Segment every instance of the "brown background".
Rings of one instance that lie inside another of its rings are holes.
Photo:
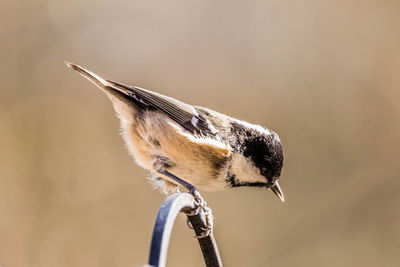
[[[158,207],[163,197],[146,182],[147,172],[137,166],[129,156],[118,133],[118,123],[108,99],[96,88],[64,66],[64,59],[80,64],[108,78],[152,89],[193,104],[203,105],[245,120],[267,126],[280,133],[286,157],[281,183],[288,201],[282,204],[269,191],[243,188],[219,193],[203,193],[215,213],[215,233],[226,266],[400,266],[400,181],[399,177],[400,95],[400,2],[396,0],[282,1],[238,1],[188,0],[184,1],[2,0],[0,6],[0,150],[0,265],[4,267],[69,266],[139,266],[146,263],[152,228]],[[198,246],[180,215],[175,226],[169,256],[169,266],[204,266]]]

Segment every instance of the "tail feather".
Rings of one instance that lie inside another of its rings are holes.
[[[112,84],[106,80],[95,74],[75,64],[68,62],[64,62],[68,67],[78,72],[84,77],[94,84],[104,92],[109,97],[113,104],[114,108],[120,117],[127,119],[131,119],[133,114],[139,109],[138,105],[130,98],[127,91],[116,87]]]
[[[65,62],[66,65],[70,68],[78,72],[84,77],[97,86],[104,91],[105,87],[111,87],[111,84],[104,79],[97,75],[85,69],[80,66],[69,62]]]

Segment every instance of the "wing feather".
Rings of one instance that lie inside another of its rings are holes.
[[[198,113],[196,109],[190,105],[177,100],[170,97],[159,94],[139,87],[126,85],[115,81],[107,80],[112,86],[130,96],[133,100],[145,105],[156,109],[164,113],[181,126],[190,132],[194,134],[211,135],[215,135],[207,120],[203,115]]]
[[[113,102],[115,107],[119,110],[119,102],[125,103],[122,111],[128,116],[129,110],[126,110],[126,107],[137,110],[146,109],[155,109],[162,112],[182,127],[194,135],[211,136],[215,136],[216,134],[214,128],[202,113],[198,111],[192,106],[167,96],[138,87],[126,85],[115,81],[106,80],[95,74],[73,63],[65,62],[67,66],[79,72],[83,76],[93,83],[106,93],[110,97]]]

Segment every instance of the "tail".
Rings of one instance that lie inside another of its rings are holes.
[[[69,62],[65,62],[66,65],[70,68],[78,72],[84,77],[94,84],[102,90],[104,90],[108,87],[111,87],[111,84],[104,79],[97,75],[83,68],[78,65]]]
[[[68,62],[64,62],[68,67],[80,73],[84,77],[94,84],[104,92],[109,97],[113,104],[115,110],[120,117],[126,119],[131,119],[133,114],[140,108],[134,102],[129,95],[129,91],[125,89],[114,86],[113,84],[97,75],[75,64]]]

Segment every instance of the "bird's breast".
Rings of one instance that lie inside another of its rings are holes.
[[[226,190],[225,170],[231,154],[231,149],[223,143],[211,138],[196,137],[187,132],[181,127],[166,116],[159,112],[155,111],[146,111],[141,117],[131,122],[127,122],[121,121],[122,135],[130,152],[138,164],[144,168],[150,170],[166,180],[173,182],[168,178],[157,173],[158,170],[165,169],[182,179],[202,190],[211,191]]]

